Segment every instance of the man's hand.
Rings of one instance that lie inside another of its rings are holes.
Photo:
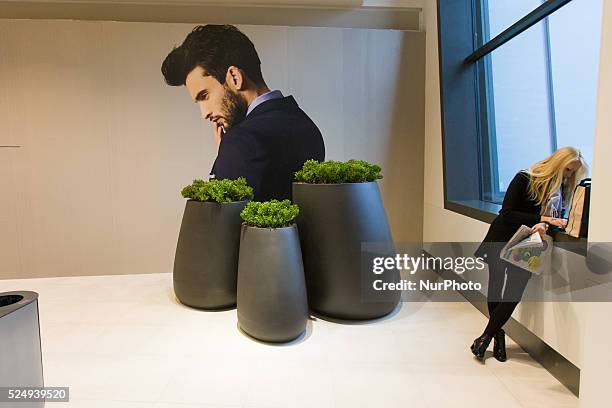
[[[223,135],[223,127],[215,122],[213,122],[215,135],[215,141],[218,147],[220,145],[221,139]]]

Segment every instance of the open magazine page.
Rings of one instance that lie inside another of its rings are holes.
[[[550,264],[553,245],[552,238],[546,234],[543,239],[538,232],[532,233],[530,227],[522,225],[504,247],[500,254],[501,259],[530,272],[538,275],[550,268]]]

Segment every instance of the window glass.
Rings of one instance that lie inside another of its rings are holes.
[[[542,5],[543,0],[438,0],[441,90],[442,100],[442,128],[444,137],[445,207],[489,223],[495,214],[514,175],[546,157],[556,149],[565,146],[578,146],[591,166],[595,127],[602,11],[604,0],[546,0],[548,5],[560,7],[536,24],[509,38],[506,42],[471,65],[466,65],[466,58],[474,53],[474,47],[480,47]],[[480,21],[482,25],[468,25],[464,21]]]
[[[574,146],[580,149],[591,166],[595,122],[602,12],[602,0],[574,0],[549,16],[549,23],[552,75],[557,142],[557,146]]]
[[[483,10],[485,13],[485,24],[488,23],[488,35],[485,35],[485,41],[492,39],[538,7],[542,4],[542,0],[483,0]]]
[[[544,23],[539,23],[496,50],[487,56],[490,60],[488,82],[490,103],[488,115],[490,134],[494,150],[492,159],[497,161],[497,179],[496,192],[504,192],[517,171],[527,168],[532,164],[551,153],[551,119]]]
[[[484,185],[483,199],[499,203],[515,173],[546,157],[558,147],[575,146],[583,151],[586,161],[591,164],[594,131],[601,28],[602,0],[574,0],[517,36],[485,57],[487,106],[483,107],[486,117],[490,150],[488,155],[491,185]],[[539,1],[498,2],[490,0],[482,4],[490,14],[482,21],[489,24],[491,32],[505,29],[517,15],[528,9],[537,7]]]

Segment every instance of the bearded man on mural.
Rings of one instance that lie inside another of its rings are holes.
[[[200,106],[202,118],[212,122],[218,147],[218,154],[210,174],[217,179],[233,179],[243,176],[254,191],[254,199],[258,201],[273,199],[290,199],[293,176],[308,159],[323,161],[325,157],[325,148],[321,133],[315,124],[298,105],[292,96],[283,96],[279,90],[270,90],[263,79],[260,60],[253,44],[247,36],[231,25],[207,25],[195,27],[180,46],[174,48],[163,61],[161,70],[167,84],[174,86],[186,86],[192,100]]]

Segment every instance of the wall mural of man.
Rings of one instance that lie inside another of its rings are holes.
[[[231,25],[207,25],[195,27],[180,46],[174,48],[163,61],[161,70],[167,84],[174,86],[186,86],[192,100],[199,105],[203,119],[212,121],[218,146],[218,154],[210,174],[219,179],[234,179],[243,175],[254,190],[255,200],[262,201],[273,199],[291,199],[291,185],[294,173],[300,169],[305,161],[311,159],[323,161],[325,157],[325,148],[321,133],[315,124],[298,105],[292,96],[283,96],[279,90],[270,90],[263,79],[260,60],[253,44],[247,36]]]

